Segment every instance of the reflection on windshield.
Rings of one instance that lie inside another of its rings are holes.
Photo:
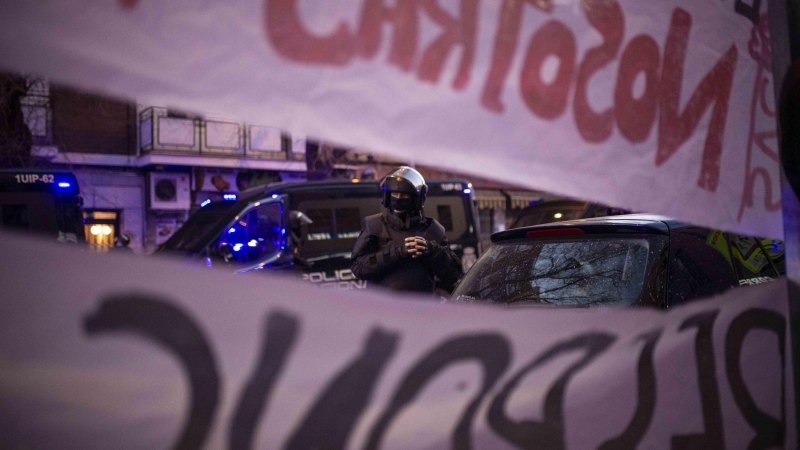
[[[208,235],[227,220],[228,215],[232,219],[234,214],[242,208],[241,203],[225,202],[217,202],[200,209],[193,214],[185,224],[178,229],[174,235],[161,246],[161,250],[195,252],[200,251],[208,242],[211,238]]]
[[[277,202],[260,206],[251,210],[234,222],[229,229],[223,232],[216,247],[223,244],[229,245],[233,253],[233,261],[238,264],[243,264],[259,262],[272,255],[281,248],[283,235],[282,230],[282,204]]]
[[[486,301],[509,304],[526,303],[577,306],[612,305],[631,305],[639,302],[648,271],[656,254],[664,244],[666,239],[657,235],[645,238],[584,238],[568,241],[560,240],[534,241],[528,240],[496,243],[473,267],[453,294],[457,301]]]

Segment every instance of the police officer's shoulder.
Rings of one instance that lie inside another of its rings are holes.
[[[372,221],[376,221],[381,219],[382,215],[381,213],[377,213],[377,214],[370,215],[365,217],[364,218],[365,223],[368,223]]]
[[[445,229],[443,225],[442,225],[436,220],[431,217],[426,218],[427,224],[426,224],[428,232],[437,237],[437,239],[445,236]]]
[[[364,217],[365,230],[369,235],[380,235],[383,227],[383,218],[381,213],[368,216]]]

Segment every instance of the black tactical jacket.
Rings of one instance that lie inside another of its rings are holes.
[[[385,213],[365,217],[365,225],[356,242],[351,258],[351,270],[358,279],[367,280],[369,285],[377,285],[396,290],[434,293],[437,278],[445,286],[450,286],[458,280],[462,273],[461,263],[447,243],[444,227],[434,219],[420,217],[417,221],[406,222],[407,228],[394,223],[386,218]],[[419,236],[427,240],[430,247],[429,254],[412,259],[405,249],[405,237]]]

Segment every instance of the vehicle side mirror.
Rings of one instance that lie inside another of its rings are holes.
[[[231,261],[234,258],[232,246],[228,243],[222,243],[218,246],[217,251],[218,255],[227,263]]]

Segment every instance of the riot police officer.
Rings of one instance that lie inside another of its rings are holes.
[[[450,248],[445,236],[444,227],[435,220],[424,216],[423,208],[427,192],[427,186],[421,174],[413,168],[404,166],[395,170],[381,180],[382,199],[383,213],[365,217],[365,226],[357,240],[352,254],[351,270],[357,278],[373,284],[396,290],[434,293],[438,279],[443,286],[452,286],[462,274],[460,261]]]

